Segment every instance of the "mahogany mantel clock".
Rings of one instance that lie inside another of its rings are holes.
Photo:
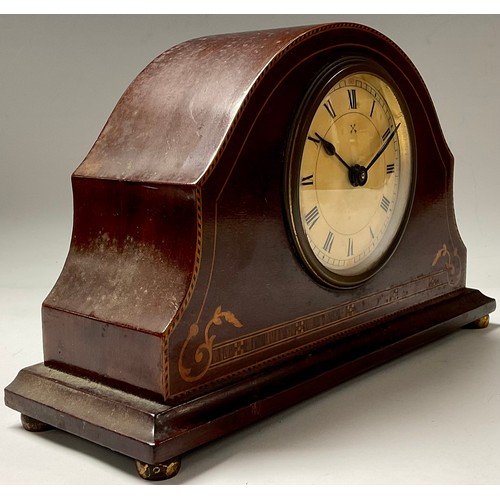
[[[23,369],[5,391],[6,404],[20,412],[26,429],[60,428],[134,458],[141,477],[159,480],[176,474],[182,454],[466,325],[484,326],[496,302],[465,286],[466,251],[455,224],[452,191],[453,162],[424,82],[407,56],[389,39],[368,27],[352,24],[330,24],[208,37],[185,42],[159,55],[133,82],[122,97],[88,156],[73,174],[74,222],[70,251],[58,281],[43,304],[44,363]]]

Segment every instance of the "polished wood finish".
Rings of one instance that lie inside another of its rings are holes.
[[[74,225],[69,255],[57,283],[43,304],[44,364],[24,369],[6,390],[6,404],[27,415],[158,467],[192,448],[233,431],[472,322],[494,310],[496,302],[465,286],[466,251],[455,224],[452,193],[453,161],[424,83],[409,59],[393,42],[370,28],[352,24],[333,24],[208,37],[186,42],[163,53],[142,72],[123,95],[89,154],[73,175]],[[372,60],[392,76],[406,100],[414,129],[417,178],[413,205],[402,240],[387,265],[371,279],[350,291],[321,286],[303,267],[290,237],[283,186],[287,144],[296,113],[309,87],[325,66],[348,55]],[[82,404],[68,404],[76,396]]]
[[[425,86],[404,53],[374,30],[347,24],[322,26],[209,37],[188,42],[164,52],[143,71],[126,91],[88,156],[73,175],[75,214],[71,248],[61,276],[43,306],[45,364],[86,375],[161,401],[180,401],[209,391],[300,354],[366,323],[457,290],[465,285],[465,251],[454,222],[451,184],[453,164]],[[399,86],[410,110],[416,137],[417,176],[416,197],[405,236],[389,265],[363,286],[347,294],[321,286],[306,273],[290,241],[283,189],[284,160],[290,131],[303,96],[324,66],[348,54],[362,56],[381,64]],[[221,325],[211,322],[219,307],[237,318],[237,327],[221,318]],[[432,264],[444,247],[448,253]],[[390,290],[383,300],[377,294]],[[206,341],[215,334],[212,345]]]

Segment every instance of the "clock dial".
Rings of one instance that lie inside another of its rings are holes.
[[[412,196],[414,180],[409,119],[394,88],[384,79],[371,72],[345,71],[332,79],[315,94],[307,99],[301,112],[290,159],[288,181],[289,203],[294,236],[301,255],[309,268],[324,281],[335,285],[353,285],[366,279],[379,269],[393,251],[404,226]]]

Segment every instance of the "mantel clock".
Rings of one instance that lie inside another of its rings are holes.
[[[70,250],[59,279],[42,305],[44,362],[24,369],[5,390],[5,404],[20,412],[25,429],[59,428],[134,458],[141,477],[160,480],[177,474],[182,454],[467,325],[484,326],[496,302],[465,285],[466,252],[455,223],[452,192],[453,161],[425,84],[409,59],[390,39],[370,28],[349,22],[206,37],[186,42],[165,51],[145,68],[124,93],[87,157],[73,174],[74,220]]]

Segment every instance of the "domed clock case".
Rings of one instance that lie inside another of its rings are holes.
[[[453,158],[445,142],[429,93],[411,61],[392,41],[369,27],[353,24],[330,24],[206,37],[185,42],[162,53],[141,72],[122,96],[89,154],[73,174],[74,222],[69,253],[60,277],[42,306],[44,363],[24,368],[5,390],[5,404],[19,412],[28,431],[56,427],[134,458],[141,477],[162,480],[178,472],[181,454],[256,421],[356,375],[468,325],[484,326],[496,302],[466,286],[466,251],[455,224],[452,186]]]

